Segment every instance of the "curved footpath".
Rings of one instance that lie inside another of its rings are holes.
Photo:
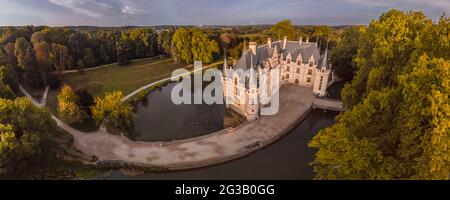
[[[289,132],[308,115],[311,108],[314,97],[310,89],[291,85],[283,85],[280,90],[280,108],[278,114],[271,116],[262,116],[256,121],[247,123],[233,129],[228,129],[200,137],[170,142],[138,142],[132,141],[123,136],[109,134],[104,127],[93,133],[87,133],[79,131],[69,126],[54,116],[53,117],[58,125],[73,136],[75,147],[85,154],[98,157],[98,164],[108,163],[131,164],[142,166],[162,167],[171,170],[186,169],[209,166],[241,157],[270,144]],[[43,105],[32,99],[22,87],[22,92],[30,98],[38,107]]]

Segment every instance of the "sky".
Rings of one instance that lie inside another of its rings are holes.
[[[164,25],[238,25],[261,24],[272,24],[283,19],[291,19],[296,25],[335,25],[368,24],[370,20],[378,18],[381,14],[393,8],[401,10],[421,10],[429,17],[436,21],[443,13],[450,13],[450,0],[323,0],[0,0],[0,26],[19,25],[76,26],[80,25],[101,26],[123,26],[132,25],[141,26]]]

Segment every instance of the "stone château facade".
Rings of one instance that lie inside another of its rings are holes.
[[[227,102],[227,106],[247,117],[248,121],[258,119],[260,107],[270,103],[270,99],[261,98],[261,91],[266,91],[265,95],[270,97],[277,92],[282,84],[294,84],[300,86],[311,88],[314,94],[321,97],[326,95],[326,90],[332,78],[331,65],[327,63],[328,55],[328,46],[323,56],[320,55],[320,50],[317,43],[302,40],[302,38],[298,41],[288,41],[285,36],[283,40],[272,42],[269,37],[267,44],[258,46],[255,42],[249,42],[249,49],[244,51],[240,59],[229,67],[225,59],[222,82],[224,97]],[[275,74],[274,71],[279,72]]]

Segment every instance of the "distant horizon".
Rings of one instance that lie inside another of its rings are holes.
[[[229,26],[252,25],[270,25],[284,19],[291,19],[294,25],[324,25],[331,26],[354,25],[367,25],[372,20],[377,18],[383,13],[391,9],[423,11],[429,18],[436,20],[444,13],[450,12],[450,1],[446,0],[396,0],[324,0],[320,1],[308,0],[262,0],[258,1],[250,0],[168,0],[164,1],[150,0],[46,0],[39,1],[31,0],[0,0],[2,7],[0,11],[0,26],[24,26],[28,25],[57,27],[78,26],[112,27],[135,26]]]
[[[276,24],[277,23],[274,23],[270,24],[249,24],[227,25],[201,25],[203,26],[195,25],[173,25],[169,24],[153,25],[133,25],[111,26],[107,26],[85,25],[62,25],[58,26],[44,25],[37,25],[33,24],[23,25],[0,25],[0,28],[13,27],[24,27],[28,26],[41,27],[56,27],[60,28],[69,27],[85,27],[106,28],[114,28],[135,27],[157,27],[161,26],[182,27],[222,27],[227,28],[225,27],[246,26],[271,26]],[[367,26],[370,24],[368,23],[366,24],[346,24],[336,25],[314,24],[306,24],[302,25],[298,24],[292,24],[295,26],[327,26],[332,27],[353,26]]]

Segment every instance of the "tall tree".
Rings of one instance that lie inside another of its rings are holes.
[[[78,97],[74,92],[70,86],[66,85],[64,85],[58,95],[58,116],[62,119],[68,123],[75,123],[82,122],[82,120],[86,117],[86,113],[80,108],[79,103]]]
[[[333,67],[334,71],[338,77],[343,79],[347,81],[352,81],[357,65],[354,61],[355,57],[356,59],[360,36],[365,29],[364,27],[353,26],[344,30],[344,31],[335,48],[333,48],[331,55],[331,60]]]
[[[51,45],[53,58],[54,60],[54,64],[56,71],[61,72],[65,71],[68,66],[70,66],[70,59],[69,52],[66,46],[60,44],[56,44],[54,43]]]
[[[117,43],[116,46],[118,64],[122,66],[130,64],[130,57],[131,50],[130,43],[127,41],[121,41]]]
[[[116,127],[125,130],[132,127],[133,121],[133,115],[132,108],[130,104],[125,102],[122,102],[123,96],[122,92],[112,92],[106,94],[104,98],[98,97],[95,98],[95,105],[91,107],[92,114],[97,123],[100,124],[106,120],[106,122],[111,124]]]
[[[16,41],[15,45],[15,49],[14,53],[17,58],[17,60],[18,66],[25,70],[29,71],[34,69],[34,57],[33,50],[31,45],[26,39],[22,38],[18,38]]]
[[[191,51],[192,51],[193,59],[197,61],[197,60],[207,64],[212,62],[213,60],[213,54],[215,53],[219,53],[217,42],[213,40],[209,40],[207,36],[205,34],[198,30],[192,32]]]
[[[192,63],[193,61],[193,57],[191,49],[192,48],[191,43],[192,40],[190,31],[184,28],[180,28],[174,33],[172,41],[172,46],[174,47],[174,51],[176,51],[172,54],[178,56],[177,60],[180,60],[185,62],[186,63]]]
[[[34,43],[34,50],[36,61],[36,63],[41,72],[47,72],[51,71],[52,65],[53,63],[51,53],[51,46],[47,43],[44,41],[40,42],[38,42]]]
[[[269,32],[271,36],[271,37],[276,38],[280,38],[280,39],[285,36],[287,36],[289,40],[297,40],[297,33],[295,29],[290,20],[282,20],[270,28]]]

